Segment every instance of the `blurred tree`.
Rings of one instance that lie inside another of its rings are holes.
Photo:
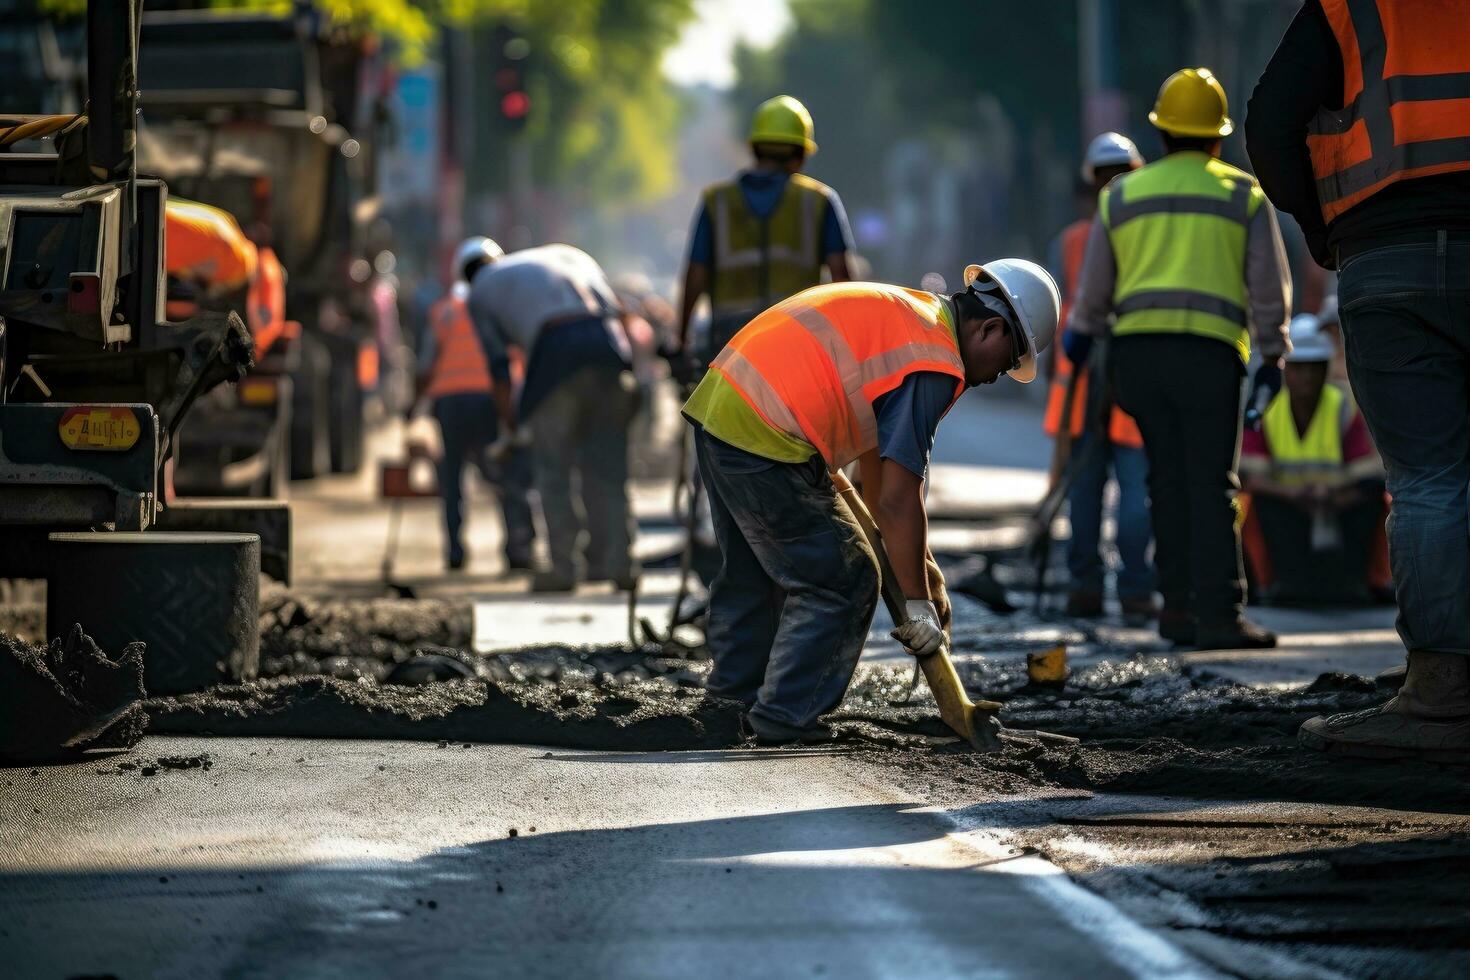
[[[677,110],[675,95],[656,67],[693,13],[693,0],[557,0],[556,4],[527,0],[314,0],[314,5],[340,26],[382,39],[396,59],[411,66],[434,54],[440,29],[471,30],[479,43],[487,43],[497,25],[512,25],[529,46],[525,72],[529,106],[518,138],[526,140],[538,184],[566,187],[584,198],[646,199],[665,191],[672,179]],[[295,0],[164,0],[149,6],[233,8],[288,14]],[[43,10],[60,17],[84,13],[87,0],[36,0]],[[488,167],[493,179],[503,178],[504,162]],[[505,132],[487,134],[489,143],[504,140]]]

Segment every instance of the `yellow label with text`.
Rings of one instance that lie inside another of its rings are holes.
[[[61,441],[71,450],[126,451],[136,444],[141,434],[141,426],[132,409],[116,406],[76,406],[65,411],[58,426]]]

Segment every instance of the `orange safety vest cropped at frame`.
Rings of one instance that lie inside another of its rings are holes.
[[[1061,253],[1063,280],[1063,305],[1060,323],[1067,323],[1080,278],[1086,245],[1093,219],[1082,219],[1067,227],[1061,234]],[[1066,400],[1066,393],[1073,371],[1072,364],[1059,343],[1053,346],[1055,368],[1044,417],[1044,433],[1055,438],[1061,429],[1061,419]],[[1134,419],[1115,405],[1111,409],[1107,436],[1111,443],[1134,448],[1142,448],[1142,436]],[[1078,382],[1071,409],[1071,437],[1076,438],[1082,435],[1088,404],[1088,377],[1086,371]]]
[[[811,445],[835,469],[878,447],[878,430],[872,401],[899,387],[910,374],[933,371],[955,378],[955,401],[965,390],[964,368],[946,299],[931,293],[872,283],[840,283],[810,288],[760,314],[736,335],[711,365],[771,427]]]
[[[435,337],[436,353],[427,394],[431,399],[455,394],[488,393],[492,390],[492,380],[483,346],[475,332],[467,303],[463,298],[452,295],[439,300],[430,310],[430,325]]]
[[[1329,222],[1396,181],[1470,169],[1470,8],[1461,0],[1321,0],[1323,8],[1342,55],[1344,85],[1341,109],[1323,108],[1309,127],[1308,144],[1323,216]]]

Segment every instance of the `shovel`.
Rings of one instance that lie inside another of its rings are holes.
[[[937,653],[918,659],[918,664],[937,703],[942,720],[974,749],[981,752],[995,752],[1004,748],[1003,737],[1012,736],[1029,741],[1039,741],[1059,745],[1076,745],[1078,739],[1039,731],[1006,729],[999,720],[1000,702],[985,700],[974,702],[970,700],[950,659],[946,642]],[[895,626],[906,622],[905,599],[891,567],[881,533],[860,495],[841,471],[832,473],[833,484],[855,515],[879,562],[881,595]]]

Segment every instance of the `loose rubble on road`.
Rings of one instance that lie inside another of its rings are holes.
[[[162,733],[378,738],[521,743],[631,750],[716,748],[740,744],[739,705],[705,695],[701,688],[707,660],[671,657],[655,647],[539,645],[485,656],[472,651],[469,605],[434,599],[323,600],[276,589],[263,598],[261,678],[179,697],[142,700],[134,713],[149,718],[149,730]],[[1425,806],[1470,803],[1470,788],[1455,768],[1396,763],[1341,765],[1319,754],[1299,751],[1294,733],[1306,717],[1365,708],[1383,699],[1369,678],[1326,673],[1304,689],[1284,691],[1242,686],[1181,665],[1169,656],[1122,649],[1100,651],[1107,657],[1077,672],[1060,691],[1032,686],[1022,659],[963,659],[958,665],[967,689],[1005,704],[1004,723],[1081,737],[1081,746],[1018,746],[988,757],[967,753],[939,720],[923,684],[912,690],[906,664],[864,664],[843,702],[831,718],[841,750],[860,748],[903,756],[903,766],[961,777],[978,793],[993,795],[1051,789]],[[6,668],[41,663],[40,649],[6,638]],[[1019,642],[1024,621],[988,637],[996,651]],[[13,757],[34,751],[35,737],[6,743]],[[101,656],[85,637],[75,633],[67,643]],[[65,654],[63,663],[81,663],[80,654]]]

